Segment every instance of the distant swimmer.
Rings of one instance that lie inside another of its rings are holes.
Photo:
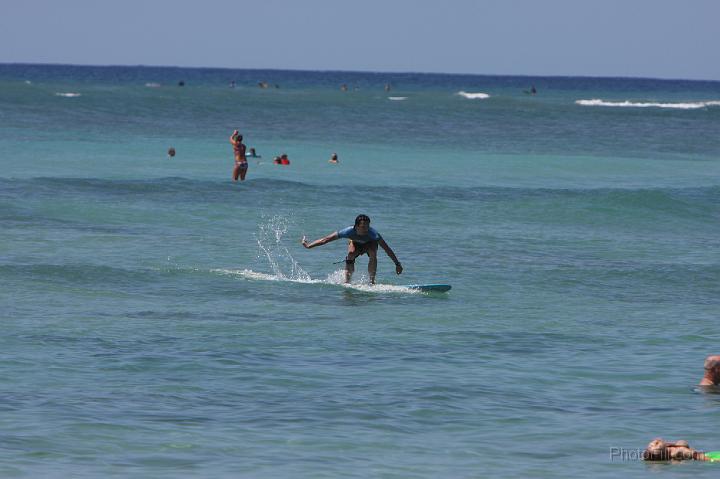
[[[246,158],[246,147],[242,142],[243,136],[239,134],[239,130],[235,130],[230,138],[230,143],[233,145],[235,164],[233,171],[233,180],[237,181],[239,176],[241,181],[244,181],[247,172],[248,166]]]
[[[182,87],[185,86],[185,82],[183,81],[179,81],[178,84],[178,86]]]
[[[344,92],[348,91],[348,87],[347,84],[342,84],[340,88],[342,92],[343,90]]]
[[[384,87],[385,92],[387,92],[391,91],[391,87],[390,83],[386,83]]]
[[[276,156],[273,161],[273,164],[277,164],[278,165],[282,164],[281,162],[281,158],[280,156]]]
[[[704,375],[699,384],[701,386],[716,386],[720,385],[720,355],[710,355],[705,359],[704,366]]]
[[[282,165],[286,165],[286,166],[290,164],[290,161],[287,154],[282,154],[280,157],[280,164]]]
[[[367,215],[361,214],[356,217],[354,225],[332,233],[309,243],[304,236],[301,242],[304,247],[308,249],[323,245],[341,238],[349,239],[348,248],[348,253],[345,260],[345,282],[350,284],[356,258],[367,253],[369,258],[368,271],[371,284],[375,284],[377,265],[377,255],[378,245],[382,248],[395,264],[397,275],[402,273],[403,267],[390,247],[375,229],[370,227],[370,219]]]
[[[235,88],[236,84],[235,80],[233,80],[229,83],[229,87],[231,88]]]
[[[657,438],[650,442],[643,452],[643,460],[648,461],[676,461],[691,460],[715,462],[720,462],[720,451],[713,451],[703,452],[690,448],[688,442],[684,440],[669,442]]]
[[[537,91],[534,85],[532,85],[530,90],[524,90],[524,93],[534,95],[538,92]]]
[[[336,164],[339,162],[337,153],[333,153],[331,157],[328,161],[329,163]]]
[[[175,148],[174,147],[170,147],[167,152],[168,158],[171,158],[175,156],[176,152]]]
[[[261,156],[256,154],[256,151],[254,147],[251,147],[249,150],[249,155],[247,156],[254,158],[260,158]]]

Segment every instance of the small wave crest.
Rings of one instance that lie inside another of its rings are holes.
[[[490,97],[490,95],[486,93],[480,92],[469,92],[461,91],[456,94],[458,95],[468,99],[486,99]]]
[[[237,269],[213,269],[211,272],[224,275],[237,276],[250,280],[259,281],[286,282],[305,284],[314,284],[331,285],[364,292],[375,293],[392,293],[415,294],[423,294],[419,290],[401,286],[386,284],[371,284],[362,282],[354,283],[344,283],[344,270],[338,270],[331,273],[324,280],[308,278],[289,278],[282,275],[258,272],[248,269],[239,270]]]
[[[720,101],[715,100],[711,101],[683,102],[666,103],[656,102],[636,102],[627,100],[625,101],[607,101],[600,99],[582,99],[574,101],[577,105],[585,106],[625,107],[644,108],[659,108],[682,109],[695,109],[704,108],[710,106],[720,106]]]
[[[144,84],[146,85],[144,86],[151,88],[157,88],[161,87],[161,84],[159,83],[153,82],[149,82]]]
[[[70,98],[73,97],[78,97],[82,95],[80,93],[70,92],[56,92],[55,95],[58,96]]]
[[[407,99],[409,97],[399,96],[391,96],[387,98],[392,101],[402,101]]]

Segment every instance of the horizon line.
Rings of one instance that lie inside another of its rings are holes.
[[[431,72],[413,71],[393,71],[359,70],[317,69],[277,68],[245,68],[197,66],[161,65],[133,64],[93,64],[71,63],[21,62],[0,62],[0,65],[45,66],[61,66],[107,68],[123,67],[128,68],[156,68],[210,70],[249,71],[305,72],[312,73],[355,73],[395,75],[442,75],[465,76],[494,77],[552,78],[576,78],[599,79],[619,79],[673,81],[703,82],[718,83],[720,80],[700,78],[680,78],[640,76],[616,76],[612,75],[604,76],[559,74],[555,75],[520,74],[486,73]]]

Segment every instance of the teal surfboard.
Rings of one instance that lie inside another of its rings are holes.
[[[447,284],[415,284],[411,285],[404,285],[404,287],[411,289],[419,290],[425,292],[446,292],[451,289],[451,285]]]

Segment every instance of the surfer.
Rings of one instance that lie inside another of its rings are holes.
[[[333,153],[331,156],[330,160],[328,160],[329,163],[336,164],[339,162],[337,153]]]
[[[241,181],[244,181],[247,172],[248,166],[245,153],[246,149],[245,145],[242,142],[243,137],[239,134],[238,130],[235,130],[230,138],[230,142],[233,146],[235,162],[235,166],[233,170],[233,180],[237,181],[239,176]]]
[[[703,452],[690,448],[688,442],[684,440],[672,442],[667,442],[660,438],[656,438],[648,444],[647,448],[643,452],[643,460],[648,461],[664,461],[677,460],[675,461],[689,460],[708,461],[713,462],[720,461],[720,451]]]
[[[348,253],[345,260],[345,282],[350,283],[354,268],[355,259],[365,253],[369,256],[368,269],[370,283],[374,285],[377,267],[377,254],[379,245],[393,261],[398,275],[402,273],[403,267],[390,247],[376,230],[370,227],[370,219],[367,215],[361,214],[356,217],[354,225],[332,233],[309,243],[304,236],[301,242],[304,247],[308,249],[334,241],[340,238],[345,238],[349,239],[348,248]]]
[[[716,386],[720,385],[720,355],[711,355],[706,358],[704,364],[704,375],[699,384],[699,386]]]

